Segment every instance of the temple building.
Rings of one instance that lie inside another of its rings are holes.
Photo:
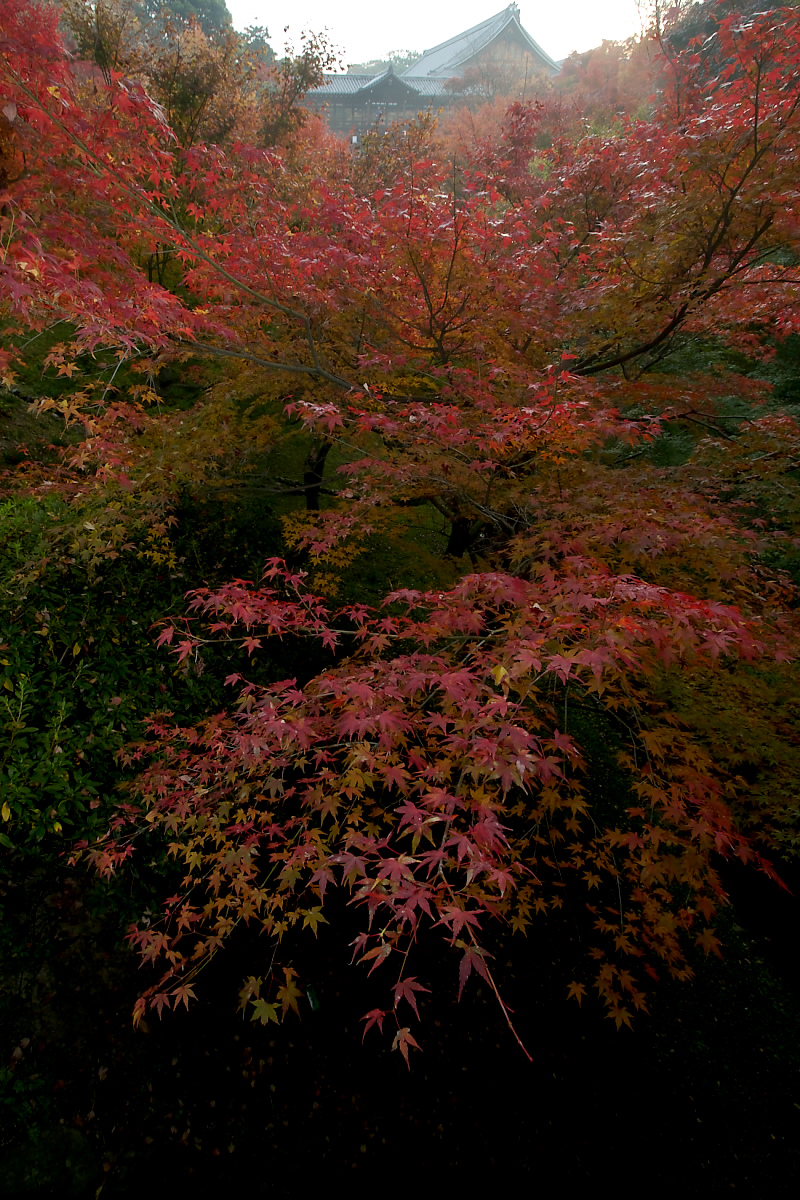
[[[331,129],[337,133],[351,136],[355,140],[368,129],[381,124],[413,119],[420,111],[435,111],[498,94],[511,94],[538,79],[555,75],[560,68],[521,25],[518,5],[514,2],[497,14],[429,50],[398,74],[391,68],[377,75],[353,74],[327,74],[323,84],[309,92],[305,102],[312,108],[325,111]]]

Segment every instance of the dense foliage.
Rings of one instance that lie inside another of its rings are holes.
[[[430,120],[370,144],[356,161],[297,108],[322,59],[260,71],[236,35],[209,36],[190,23],[149,60],[71,55],[60,35],[58,9],[27,0],[0,2],[0,222],[5,386],[66,423],[65,446],[34,447],[4,472],[5,557],[3,846],[24,857],[54,838],[109,876],[152,870],[149,910],[129,935],[149,971],[134,1014],[191,1003],[201,969],[248,928],[260,931],[238,989],[242,1010],[265,1025],[297,1009],[305,988],[298,957],[329,921],[346,958],[364,964],[365,1028],[383,1030],[407,1061],[429,989],[431,944],[451,952],[457,989],[482,979],[520,1043],[496,946],[566,912],[581,938],[557,966],[570,997],[595,996],[618,1026],[629,1025],[658,979],[691,977],[702,954],[718,954],[726,858],[776,878],[797,849],[797,740],[793,709],[798,426],[792,386],[772,390],[796,336],[800,17],[791,9],[721,20],[712,41],[652,61],[657,95],[640,94],[610,131],[576,130],[557,95],[438,132]]]

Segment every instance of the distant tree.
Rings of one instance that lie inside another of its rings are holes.
[[[446,85],[450,91],[468,96],[479,103],[493,100],[499,97],[506,97],[510,99],[524,99],[529,97],[534,89],[541,87],[543,77],[524,60],[511,60],[499,57],[486,59],[469,65],[462,74],[449,80]]]
[[[564,62],[560,75],[552,82],[556,92],[572,101],[583,122],[598,132],[613,127],[622,116],[646,117],[655,87],[654,63],[659,51],[657,40],[649,35],[620,42],[605,41],[599,46],[581,54],[574,53]]]
[[[421,52],[413,50],[400,50],[391,52],[385,58],[378,58],[359,64],[348,64],[348,74],[379,74],[387,70],[391,66],[398,75],[404,71],[421,57]]]
[[[79,57],[94,62],[105,72],[121,70],[133,75],[145,60],[144,45],[146,37],[140,7],[135,0],[63,0],[62,6],[64,23],[74,39]]]
[[[79,56],[98,65],[108,77],[114,70],[141,81],[163,110],[183,149],[201,142],[220,144],[232,136],[243,136],[264,146],[282,143],[302,126],[307,115],[300,105],[308,90],[321,82],[324,72],[335,65],[335,56],[324,38],[306,35],[298,53],[288,53],[279,63],[267,41],[267,28],[254,26],[239,34],[228,24],[210,32],[198,12],[172,20],[176,6],[151,0],[144,6],[136,0],[64,0],[64,19],[75,41]],[[156,10],[164,14],[164,25],[159,25]]]
[[[193,20],[198,21],[206,35],[213,36],[232,30],[232,19],[225,0],[141,0],[137,7],[141,15],[146,21],[163,26],[169,23],[180,23],[187,24]]]
[[[336,53],[323,35],[304,34],[300,53],[289,52],[280,62],[273,63],[265,77],[265,87],[262,93],[260,126],[257,137],[260,144],[270,146],[283,142],[305,123],[307,111],[301,107],[303,99],[311,89],[322,83],[325,73],[337,65]]]
[[[147,88],[163,107],[169,123],[184,149],[198,142],[222,143],[257,108],[261,59],[252,55],[240,36],[231,29],[216,36],[209,35],[198,22],[192,21],[184,27],[171,29],[168,38],[156,45],[146,71]]]
[[[267,62],[274,62],[275,54],[269,43],[269,32],[266,26],[251,25],[246,28],[241,36],[247,46],[252,52],[261,54]]]
[[[74,38],[81,57],[94,61],[104,70],[123,70],[129,74],[136,74],[152,60],[153,47],[174,42],[180,31],[195,23],[206,37],[217,39],[234,34],[231,19],[224,0],[125,0],[62,0],[65,24]],[[247,31],[245,41],[249,50],[264,49],[268,35],[266,29],[259,28]]]

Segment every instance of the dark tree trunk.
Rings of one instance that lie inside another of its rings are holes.
[[[461,558],[468,552],[474,539],[474,530],[473,523],[468,517],[456,517],[452,522],[445,554],[450,557]]]
[[[305,459],[303,479],[307,511],[319,511],[321,490],[324,477],[325,464],[332,445],[330,441],[325,440],[312,447]]]

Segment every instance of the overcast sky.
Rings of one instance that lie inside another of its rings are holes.
[[[267,25],[274,50],[281,52],[287,40],[297,46],[303,30],[326,32],[337,49],[341,51],[343,64],[383,57],[390,51],[408,49],[423,51],[494,15],[504,7],[503,0],[397,0],[393,3],[386,0],[226,0],[238,30],[250,25]],[[554,0],[518,0],[522,25],[552,58],[561,59],[573,51],[590,49],[605,39],[619,40],[640,31],[640,0]]]

